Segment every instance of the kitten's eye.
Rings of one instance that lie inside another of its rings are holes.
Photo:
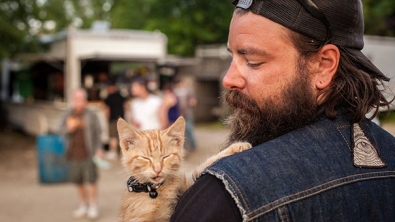
[[[168,158],[174,154],[169,154],[167,155],[162,157],[162,159],[164,159]]]
[[[138,159],[146,161],[151,161],[150,158],[149,158],[142,156],[138,156]]]

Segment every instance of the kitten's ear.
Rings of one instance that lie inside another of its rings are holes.
[[[170,132],[176,133],[180,133],[184,134],[185,128],[185,121],[183,117],[181,115],[171,126],[167,128],[168,133],[172,133]]]
[[[138,132],[122,118],[119,118],[117,122],[117,128],[119,137],[120,145],[122,149],[128,150],[130,145],[133,145],[134,142],[139,136]]]
[[[185,125],[185,121],[183,117],[181,115],[170,127],[166,129],[166,134],[172,137],[172,139],[175,143],[175,145],[180,146],[182,146],[184,142]]]

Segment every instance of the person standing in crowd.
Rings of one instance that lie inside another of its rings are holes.
[[[160,108],[162,104],[162,98],[150,92],[147,86],[147,80],[142,77],[137,77],[132,81],[131,88],[131,93],[133,97],[130,103],[130,121],[132,125],[136,128],[140,130],[157,129],[161,129],[160,112]]]
[[[111,81],[107,87],[107,91],[108,95],[104,102],[106,106],[106,113],[109,120],[109,151],[106,157],[111,160],[117,159],[118,155],[118,147],[119,145],[117,129],[117,121],[119,117],[124,118],[125,104],[125,99],[120,93],[116,86],[115,81]]]
[[[180,115],[180,112],[179,101],[177,97],[174,93],[172,88],[172,84],[173,83],[169,82],[164,84],[162,91],[162,104],[160,110],[160,112],[161,128],[164,129],[168,127],[175,122]]]
[[[186,86],[185,79],[181,77],[177,77],[175,80],[175,86],[173,90],[177,98],[178,98],[179,104],[180,115],[183,116],[186,122],[186,126],[185,130],[186,134],[186,141],[185,148],[189,150],[195,150],[197,145],[196,146],[196,141],[194,133],[194,113],[193,109],[197,104],[197,100],[194,93],[191,88]]]
[[[236,7],[229,27],[228,49],[233,58],[222,83],[226,89],[225,100],[235,111],[226,119],[231,128],[227,145],[236,141],[246,141],[252,144],[252,149],[221,159],[205,170],[202,175],[182,196],[170,221],[317,221],[395,221],[395,137],[364,116],[371,110],[375,110],[372,119],[382,107],[388,109],[393,99],[387,99],[383,91],[387,86],[383,83],[390,80],[361,52],[363,45],[364,20],[361,0],[297,0],[289,1],[267,0],[237,0],[233,2]]]
[[[97,116],[94,112],[86,107],[87,103],[87,95],[84,89],[78,89],[73,92],[72,100],[73,102],[73,107],[65,112],[65,113],[61,120],[60,133],[66,138],[66,156],[70,163],[69,167],[70,181],[76,184],[80,202],[79,208],[73,212],[73,216],[77,218],[86,216],[91,219],[97,218],[99,214],[97,202],[97,196],[98,192],[97,188],[98,172],[97,168],[93,161],[93,157],[96,156],[101,158],[103,155],[102,145],[100,140],[101,130]],[[87,190],[84,183],[88,183]]]

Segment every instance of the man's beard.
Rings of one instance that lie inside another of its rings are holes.
[[[304,64],[300,64],[298,68],[296,76],[281,93],[281,97],[273,96],[262,102],[258,105],[255,101],[243,94],[239,91],[235,90],[228,91],[223,94],[223,98],[234,111],[224,122],[230,126],[230,134],[227,140],[224,144],[225,148],[234,142],[241,141],[245,141],[250,143],[254,146],[258,145],[262,143],[280,136],[286,133],[301,127],[309,123],[317,117],[317,104],[311,89],[307,71],[303,72],[302,70],[306,70]]]

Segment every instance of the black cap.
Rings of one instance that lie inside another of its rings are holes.
[[[346,50],[352,57],[353,62],[362,70],[372,75],[383,75],[381,71],[361,52],[364,46],[363,36],[364,28],[364,22],[362,4],[360,0],[282,0],[236,0],[232,2],[236,7],[249,10],[254,13],[265,17],[290,29],[296,32],[312,38],[319,41],[325,41],[329,34],[330,38],[329,42]],[[307,6],[313,5],[316,11],[323,14],[324,19],[313,13]]]

